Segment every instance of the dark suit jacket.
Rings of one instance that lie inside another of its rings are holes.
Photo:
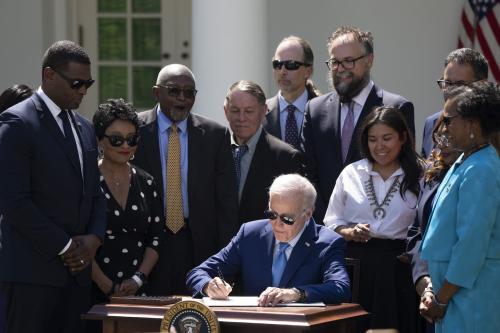
[[[432,134],[436,123],[438,119],[440,114],[443,111],[440,111],[426,118],[424,128],[422,146],[422,157],[426,158],[429,157],[429,156],[431,152],[434,147],[434,143],[432,138]]]
[[[264,129],[270,134],[282,140],[282,136],[280,122],[280,114],[278,94],[268,99],[267,98],[266,103],[268,108],[268,112],[263,122]],[[309,94],[308,94],[308,101],[315,97]],[[301,129],[299,127],[299,134]]]
[[[243,188],[239,210],[239,220],[240,224],[246,222],[263,218],[263,214],[264,210],[268,209],[268,190],[274,179],[279,175],[291,173],[303,173],[303,156],[298,150],[262,130],[262,132],[256,146],[255,152],[252,159],[246,180]]]
[[[432,202],[436,193],[439,183],[440,182],[434,182],[429,185],[424,185],[422,181],[420,185],[421,189],[418,201],[417,212],[414,222],[408,231],[407,240],[407,253],[411,256],[412,274],[414,283],[416,283],[420,277],[429,276],[428,267],[427,262],[420,259],[420,250],[422,239],[429,221],[430,215],[432,208]]]
[[[4,216],[1,224],[2,232],[2,248],[0,252],[0,281],[14,282],[61,287],[67,283],[70,276],[58,254],[67,244],[72,235],[94,234],[103,239],[106,223],[105,201],[99,186],[99,173],[97,165],[97,144],[92,125],[82,117],[75,113],[76,128],[79,133],[83,156],[84,182],[79,165],[73,163],[63,142],[64,136],[56,121],[38,94],[33,96],[0,114],[0,213]],[[90,285],[90,267],[77,275],[77,281],[82,285]]]
[[[308,302],[323,302],[331,304],[349,301],[350,297],[349,279],[345,267],[344,259],[345,241],[338,235],[325,227],[318,225],[311,218],[298,242],[293,249],[286,266],[279,284],[279,288],[289,288],[296,287],[302,289],[306,292]],[[204,286],[214,277],[218,276],[218,267],[229,282],[233,280],[240,273],[242,288],[244,295],[257,296],[272,284],[272,264],[275,239],[269,220],[259,220],[243,224],[238,233],[226,247],[190,272],[187,279],[187,285],[192,291],[194,297],[200,296]]]
[[[306,175],[315,185],[318,192],[318,198],[316,204],[315,218],[322,223],[327,206],[337,178],[345,166],[362,158],[359,148],[359,131],[364,119],[375,107],[383,105],[396,107],[401,111],[406,120],[413,137],[414,135],[414,111],[413,104],[404,98],[373,86],[357,122],[345,163],[342,162],[341,148],[340,103],[339,96],[334,92],[312,99],[307,105],[302,132],[302,145],[307,158],[306,163]]]
[[[192,238],[194,263],[198,264],[223,247],[231,238],[237,229],[237,197],[233,196],[236,186],[230,144],[230,138],[228,129],[209,119],[198,115],[190,114],[188,118],[188,181],[189,225]],[[160,189],[164,188],[161,166],[156,109],[151,110],[140,113],[139,117],[145,123],[140,128],[141,140],[135,155],[134,163],[153,175]],[[160,190],[163,203],[163,190]],[[162,216],[163,221],[166,216]]]

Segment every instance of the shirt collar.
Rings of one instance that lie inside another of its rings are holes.
[[[357,165],[357,169],[360,170],[364,171],[368,174],[374,176],[380,177],[379,173],[375,171],[373,171],[373,163],[369,161],[369,160],[365,158],[366,159],[361,160],[359,164]],[[390,178],[398,176],[405,174],[404,173],[401,167],[394,171],[389,178]]]
[[[160,106],[158,105],[156,110],[158,122],[158,128],[160,133],[162,133],[166,132],[170,128],[173,123],[161,110]],[[187,116],[186,119],[176,123],[178,128],[179,130],[180,128],[181,133],[187,133]]]
[[[245,144],[248,148],[248,152],[252,153],[255,151],[257,143],[259,139],[262,132],[262,126],[260,126],[256,132]],[[231,136],[231,144],[236,146],[240,146],[239,145],[234,138],[234,134],[232,135]]]
[[[374,85],[374,83],[371,79],[368,84],[363,88],[359,94],[352,98],[352,100],[361,106],[365,106],[364,105]]]
[[[305,222],[304,225],[297,235],[291,240],[287,242],[290,246],[290,248],[292,248],[297,244],[301,237],[305,229],[308,225],[308,223],[312,223],[311,220]],[[275,241],[276,246],[279,242],[276,238]]]
[[[43,90],[41,86],[37,89],[37,93],[44,102],[47,107],[56,120],[58,116],[62,110],[59,106],[57,106]]]
[[[306,105],[308,100],[308,96],[307,89],[304,89],[304,92],[294,101],[291,104],[295,106],[299,111],[303,113],[305,110]],[[279,91],[278,96],[279,106],[280,112],[285,112],[286,108],[290,103],[286,101],[284,97],[282,96],[281,91]]]

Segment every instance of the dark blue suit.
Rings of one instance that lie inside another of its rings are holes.
[[[427,158],[428,158],[431,152],[434,147],[434,144],[432,136],[433,131],[440,114],[443,111],[439,111],[432,115],[427,118],[426,117],[424,128],[422,146],[422,157]]]
[[[80,166],[71,156],[64,143],[64,136],[56,121],[38,94],[33,96],[0,114],[0,212],[3,216],[2,225],[2,248],[0,252],[0,281],[38,286],[63,287],[71,283],[81,286],[91,286],[90,267],[73,277],[69,273],[58,254],[65,247],[72,236],[90,234],[103,238],[106,224],[104,198],[99,188],[99,173],[97,165],[97,151],[96,140],[92,125],[79,115],[75,114],[76,129],[78,133],[83,155],[83,180]],[[75,299],[70,301],[76,303],[82,301]]]
[[[344,259],[345,241],[331,230],[317,224],[311,219],[308,223],[301,237],[291,253],[279,284],[279,288],[289,288],[296,287],[304,290],[307,295],[307,302],[316,302],[320,301],[330,304],[344,302],[350,299],[349,279],[345,268]],[[245,295],[258,296],[268,287],[272,285],[272,275],[271,271],[275,241],[274,235],[269,220],[259,220],[243,224],[238,233],[225,248],[188,273],[187,284],[192,291],[194,296],[200,296],[204,286],[213,278],[217,276],[217,266],[221,269],[224,276],[230,281],[234,281],[236,276],[240,276],[239,282]]]

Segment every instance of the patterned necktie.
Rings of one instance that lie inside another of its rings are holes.
[[[239,191],[240,184],[241,174],[241,160],[243,156],[248,150],[248,146],[246,145],[242,145],[238,146],[234,145],[233,148],[233,158],[235,167],[236,177],[237,187]]]
[[[348,153],[354,130],[354,101],[350,101],[347,114],[342,129],[341,137],[342,159],[345,164],[346,158]]]
[[[67,149],[70,153],[71,158],[73,163],[78,166],[81,167],[76,143],[71,126],[68,113],[71,111],[63,110],[58,115],[62,120],[65,139],[64,141]]]
[[[181,171],[180,162],[181,158],[180,143],[178,129],[176,124],[172,124],[169,131],[168,138],[167,174],[166,189],[166,227],[175,234],[183,227],[184,223],[181,180]]]
[[[279,247],[278,252],[273,262],[272,269],[272,286],[277,287],[278,287],[283,273],[287,263],[287,259],[286,257],[285,250],[289,247],[289,243],[279,242],[278,245]]]
[[[296,108],[293,104],[289,104],[286,109],[288,113],[286,120],[285,127],[285,141],[297,149],[299,149],[299,136],[297,124],[295,117],[295,114]]]

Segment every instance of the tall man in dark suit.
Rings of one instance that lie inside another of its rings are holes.
[[[189,273],[187,283],[194,297],[203,295],[218,299],[225,299],[232,292],[232,286],[222,279],[220,273],[230,282],[240,277],[237,282],[241,287],[244,295],[259,296],[259,306],[274,306],[279,303],[302,302],[321,302],[332,304],[348,301],[350,297],[349,279],[345,268],[344,259],[345,242],[339,235],[323,226],[317,225],[312,217],[316,195],[315,187],[305,178],[296,174],[286,174],[275,179],[269,189],[268,218],[243,224],[237,234],[226,247]]]
[[[364,118],[377,106],[384,105],[393,106],[401,110],[414,136],[414,113],[413,104],[404,98],[379,88],[374,84],[370,77],[370,73],[374,59],[373,48],[373,39],[370,32],[366,32],[354,27],[341,27],[332,33],[327,45],[330,56],[327,65],[330,71],[330,79],[335,91],[311,100],[307,106],[302,133],[303,147],[307,157],[307,175],[317,188],[318,196],[315,218],[322,222],[328,202],[337,178],[345,166],[361,158],[359,149],[357,132]]]
[[[463,48],[452,51],[445,60],[445,66],[442,78],[437,82],[444,95],[446,94],[446,90],[451,87],[469,84],[476,81],[487,80],[488,76],[488,64],[486,59],[481,53],[476,50],[468,48]],[[441,110],[428,117],[425,122],[422,145],[422,157],[428,158],[434,146],[432,138],[432,133],[437,120],[441,112]]]
[[[197,265],[224,246],[230,239],[237,228],[237,199],[234,194],[235,182],[228,129],[209,119],[190,112],[195,100],[197,90],[193,73],[185,65],[173,64],[164,67],[159,73],[153,92],[158,104],[154,109],[140,113],[139,117],[144,121],[144,125],[140,128],[141,140],[133,162],[152,174],[161,188],[160,193],[163,198],[167,236],[163,246],[159,251],[159,260],[149,279],[150,293],[159,295],[186,294],[185,278],[187,271]]]
[[[272,61],[274,79],[280,90],[276,95],[266,101],[269,111],[263,121],[264,127],[267,132],[299,149],[300,145],[300,132],[303,122],[306,104],[311,99],[317,95],[310,77],[312,76],[313,70],[314,56],[311,47],[307,41],[297,36],[290,36],[283,39],[278,46]]]
[[[268,204],[268,189],[274,179],[281,174],[302,172],[303,166],[301,153],[288,144],[270,135],[262,128],[261,123],[266,113],[265,94],[259,85],[253,82],[242,80],[234,83],[229,89],[224,102],[224,111],[232,132],[232,145],[236,179],[238,187],[239,209],[239,222],[242,223],[262,218]]]
[[[96,138],[91,124],[72,110],[77,109],[92,82],[89,57],[81,47],[70,41],[59,41],[52,45],[44,55],[42,69],[42,85],[33,96],[0,114],[0,212],[2,216],[2,248],[0,252],[0,275],[7,302],[7,332],[81,332],[84,326],[79,316],[88,310],[91,280],[90,265],[105,232],[105,202],[99,186],[99,172],[97,166],[97,149]]]

